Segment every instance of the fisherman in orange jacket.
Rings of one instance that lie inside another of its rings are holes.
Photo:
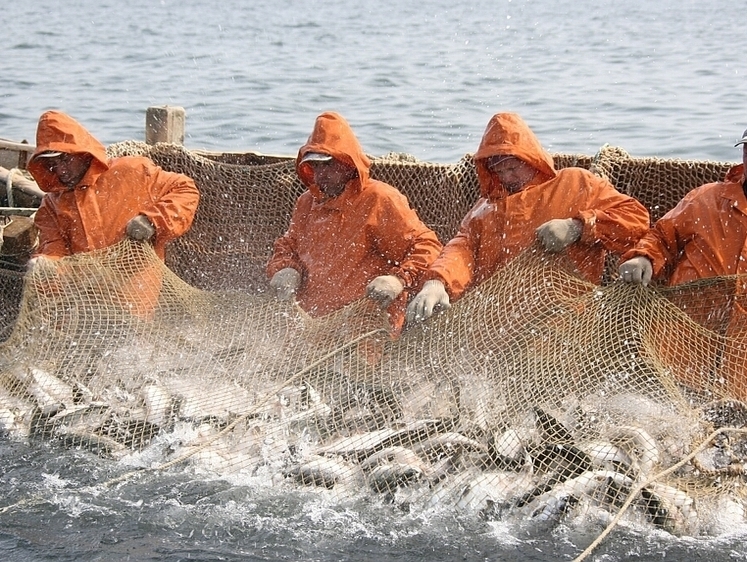
[[[73,118],[59,111],[48,111],[41,115],[37,126],[36,149],[29,162],[28,169],[45,195],[35,215],[35,223],[39,232],[39,245],[29,267],[46,258],[55,259],[108,247],[127,237],[135,240],[151,242],[157,255],[163,259],[167,242],[185,233],[191,226],[199,200],[199,193],[193,180],[185,175],[165,171],[146,158],[131,156],[109,159],[104,146]],[[135,298],[140,291],[148,302],[130,305],[135,313],[144,314],[152,307],[160,286],[160,277],[145,275],[133,285],[129,297]],[[144,285],[150,285],[150,291],[144,290]]]
[[[735,146],[742,146],[743,163],[730,168],[723,181],[703,185],[690,191],[676,206],[657,221],[653,228],[644,235],[634,248],[625,253],[618,270],[623,281],[648,285],[652,278],[665,280],[668,285],[675,285],[703,278],[747,273],[747,181],[745,171],[747,167],[747,129]]]
[[[39,245],[37,255],[56,258],[108,247],[128,236],[136,240],[151,240],[156,253],[163,259],[166,243],[182,235],[190,228],[199,200],[199,193],[193,180],[185,175],[164,171],[147,158],[130,156],[112,159],[107,158],[105,147],[80,124],[68,115],[57,111],[48,111],[40,117],[37,128],[36,149],[27,167],[42,191],[47,193],[36,213],[35,223],[39,230]]]
[[[679,338],[662,338],[657,341],[659,354],[685,384],[692,388],[709,391],[715,396],[723,396],[747,400],[747,312],[744,301],[747,290],[747,174],[747,129],[735,146],[742,146],[742,163],[731,167],[722,181],[702,185],[688,192],[676,206],[659,219],[634,247],[623,255],[619,270],[621,279],[628,283],[648,285],[653,279],[672,286],[707,278],[736,275],[736,295],[725,294],[707,287],[701,287],[685,298],[685,311],[698,323],[729,337],[722,344],[725,349],[713,345],[717,340],[711,339],[700,346],[690,346],[687,350],[675,344],[686,339],[681,332]],[[713,370],[703,370],[701,365],[710,363]],[[687,366],[690,360],[697,364],[697,369]],[[686,331],[688,327],[680,325],[678,330]]]
[[[266,267],[270,285],[280,299],[289,300],[295,295],[301,308],[313,316],[323,316],[366,295],[388,311],[393,334],[397,334],[403,324],[408,291],[419,283],[421,275],[443,248],[435,233],[422,222],[401,193],[386,183],[372,179],[369,174],[371,164],[346,120],[335,112],[326,112],[317,117],[313,131],[305,145],[300,148],[296,161],[297,174],[307,189],[297,200],[287,232],[275,242],[273,255]]]
[[[446,246],[424,276],[427,281],[407,308],[407,322],[427,320],[436,310],[445,310],[466,291],[486,280],[538,239],[548,252],[566,251],[584,278],[595,283],[601,282],[606,252],[621,253],[632,247],[649,226],[649,214],[645,207],[633,198],[617,192],[609,182],[584,169],[573,167],[555,170],[553,160],[524,121],[514,113],[498,113],[490,119],[474,159],[482,196],[462,221],[459,232]]]

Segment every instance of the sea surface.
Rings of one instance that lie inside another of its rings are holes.
[[[744,54],[747,5],[743,0],[482,0],[478,1],[246,0],[38,0],[4,2],[0,11],[0,138],[33,143],[37,117],[51,107],[71,113],[105,144],[143,138],[146,107],[173,104],[187,110],[187,148],[294,155],[322,110],[337,110],[349,120],[369,155],[404,152],[426,161],[453,162],[476,149],[489,117],[500,110],[520,113],[550,152],[593,154],[605,143],[621,147],[634,156],[739,161],[742,153],[732,145],[747,126],[747,60]],[[185,470],[143,475],[106,486],[130,468],[80,451],[0,440],[0,560],[14,562],[44,560],[207,560],[423,561],[570,560],[579,555],[602,529],[556,528],[545,533],[449,513],[411,514],[380,505],[337,502],[306,492],[279,494],[261,476],[218,478]],[[717,537],[676,538],[663,532],[619,529],[596,550],[591,560],[747,560],[746,529],[738,528]]]
[[[293,0],[126,0],[35,0],[31,2],[4,2],[0,15],[3,30],[0,52],[0,138],[33,141],[38,114],[53,107],[73,114],[106,144],[143,137],[146,107],[172,104],[186,108],[188,148],[294,154],[306,139],[318,114],[326,110],[338,110],[350,121],[367,152],[378,157],[391,151],[410,153],[425,161],[451,162],[476,149],[490,116],[501,111],[519,112],[533,128],[547,149],[558,152],[593,154],[605,143],[622,147],[634,156],[739,161],[742,155],[732,146],[747,125],[744,97],[747,78],[744,50],[745,0],[419,0]]]

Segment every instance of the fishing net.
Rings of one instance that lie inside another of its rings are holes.
[[[0,350],[0,424],[11,437],[86,449],[140,468],[166,470],[175,465],[204,473],[265,475],[276,487],[304,487],[337,497],[365,494],[410,509],[443,507],[495,519],[514,517],[544,524],[569,519],[604,521],[623,515],[630,524],[654,525],[676,534],[716,533],[744,514],[743,488],[747,441],[740,431],[747,419],[743,373],[747,352],[743,278],[718,278],[672,288],[645,288],[616,283],[612,271],[600,287],[581,280],[565,257],[531,248],[443,313],[391,340],[385,315],[364,299],[322,318],[311,318],[294,304],[282,303],[265,294],[264,265],[301,189],[290,159],[242,161],[238,155],[195,154],[176,146],[124,143],[111,148],[112,153],[145,153],[165,168],[191,174],[203,195],[192,231],[171,245],[164,265],[148,246],[127,240],[109,249],[39,264],[26,276],[17,321]],[[476,182],[470,156],[453,165],[425,164],[399,154],[375,160],[374,175],[400,188],[445,241],[476,198]],[[672,206],[687,188],[720,177],[728,164],[662,162],[661,171],[616,149],[603,148],[595,158],[556,155],[558,165],[582,165],[608,177],[628,190]]]

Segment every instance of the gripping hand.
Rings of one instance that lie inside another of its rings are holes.
[[[301,274],[293,268],[287,267],[274,274],[270,281],[270,286],[275,292],[278,299],[283,301],[287,301],[292,299],[300,285],[301,279]]]
[[[155,228],[146,216],[140,214],[128,221],[126,228],[126,232],[127,236],[134,240],[142,241],[151,239],[155,233]]]
[[[448,295],[442,282],[438,280],[430,280],[425,283],[422,289],[408,306],[406,313],[406,319],[409,324],[426,320],[436,312],[440,310],[444,311],[450,309],[450,300]]]
[[[536,234],[538,238],[548,252],[559,252],[580,239],[583,226],[579,219],[553,219],[544,223],[536,229]]]
[[[641,284],[646,287],[651,280],[653,273],[653,268],[652,263],[646,256],[637,256],[620,264],[619,269],[620,278],[625,282],[630,283]]]
[[[366,287],[366,296],[375,301],[383,308],[387,307],[392,303],[403,290],[404,286],[401,280],[397,277],[393,275],[385,275],[374,278]]]

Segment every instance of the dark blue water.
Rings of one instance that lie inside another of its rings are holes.
[[[429,161],[451,162],[476,149],[488,117],[501,110],[522,113],[550,151],[592,154],[605,143],[623,147],[633,155],[738,161],[741,153],[731,145],[747,125],[744,96],[747,85],[743,44],[747,6],[743,1],[647,0],[599,0],[365,1],[177,0],[36,0],[32,2],[4,2],[0,12],[3,32],[0,44],[0,138],[32,141],[39,113],[55,107],[73,114],[105,143],[143,138],[145,108],[152,105],[181,105],[187,110],[187,147],[292,154],[304,142],[318,113],[333,108],[348,117],[368,153],[406,152]],[[398,561],[567,560],[576,557],[602,530],[561,527],[544,533],[518,525],[485,521],[449,512],[409,512],[385,503],[331,497],[317,491],[277,488],[269,475],[217,478],[186,468],[139,474],[113,486],[105,484],[133,467],[81,452],[0,440],[0,561],[52,560],[357,560]],[[692,539],[626,529],[617,531],[594,553],[593,560],[747,560],[744,534]]]

